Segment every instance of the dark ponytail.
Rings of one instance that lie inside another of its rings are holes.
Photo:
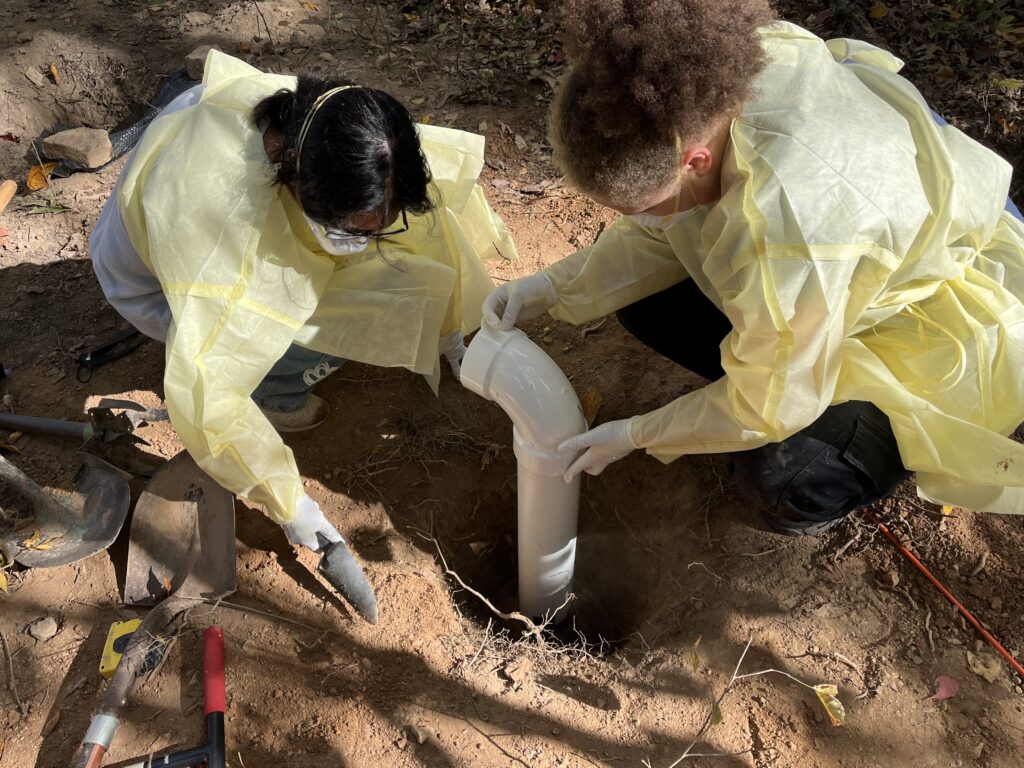
[[[302,148],[301,167],[298,162],[298,142],[303,123],[319,97],[332,88],[352,84],[345,80],[299,75],[296,91],[283,89],[261,100],[252,111],[251,120],[260,130],[274,129],[284,139],[279,151],[271,161],[275,168],[275,184],[297,185],[300,202],[308,216],[327,225],[338,225],[349,216],[383,210],[392,215],[403,209],[414,214],[428,212],[433,206],[429,197],[430,171],[421,149],[416,129],[408,112],[398,101],[383,91],[358,86],[336,93],[323,102],[310,123]]]

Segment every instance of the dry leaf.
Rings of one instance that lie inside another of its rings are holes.
[[[9,442],[0,441],[0,451],[6,451],[12,453],[19,454],[21,453],[20,449],[16,446]]]
[[[423,97],[415,97],[411,99],[411,103],[417,106],[424,104],[427,100]]]
[[[881,19],[888,15],[888,8],[882,3],[876,3],[869,9],[869,16],[874,19]]]
[[[938,70],[937,74],[941,77],[947,79],[952,79],[955,75],[954,71],[951,66],[945,65]]]
[[[9,594],[9,585],[7,576],[6,571],[2,568],[0,568],[0,591],[6,594]]]
[[[31,191],[37,191],[46,188],[48,185],[50,175],[58,164],[54,162],[49,162],[42,165],[33,166],[29,171],[26,182],[27,188]]]
[[[699,635],[689,652],[688,658],[693,672],[696,674],[699,671],[700,659],[697,651],[703,635]]]
[[[711,725],[714,726],[720,724],[724,719],[718,703],[716,700],[712,700]]]
[[[1024,80],[1017,78],[1003,78],[1001,79],[996,79],[992,80],[992,85],[995,87],[999,87],[1011,90],[1016,90],[1024,88]]]
[[[51,77],[56,84],[60,84],[61,80],[61,76],[59,71],[55,64],[51,63],[49,67],[49,73]]]
[[[21,548],[36,551],[47,551],[51,550],[53,546],[52,542],[64,537],[63,535],[44,539],[41,531],[37,530],[31,536],[20,543]]]
[[[603,395],[597,388],[591,388],[585,393],[581,399],[581,405],[588,427],[592,426],[604,401]]]
[[[936,692],[931,698],[939,701],[951,699],[958,694],[960,687],[959,681],[954,678],[947,676],[938,676],[935,681]]]
[[[966,653],[969,667],[976,674],[990,683],[994,682],[1000,675],[1001,671],[1001,664],[998,658],[990,654],[976,654],[968,650]]]
[[[317,4],[312,2],[303,2],[301,6],[309,10],[315,12],[319,11],[319,8]]]
[[[813,687],[819,699],[823,705],[831,721],[833,726],[837,726],[842,725],[845,720],[845,709],[838,697],[838,691],[837,687],[833,685],[820,684]]]

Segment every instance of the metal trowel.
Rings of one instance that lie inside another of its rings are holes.
[[[371,624],[376,624],[378,615],[377,603],[374,591],[364,573],[354,558],[344,541],[331,542],[318,533],[317,538],[320,545],[318,552],[322,555],[317,570],[347,601],[359,614]]]

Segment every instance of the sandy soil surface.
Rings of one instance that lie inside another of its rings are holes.
[[[352,544],[378,594],[382,619],[376,627],[359,620],[317,579],[312,553],[296,556],[279,528],[257,511],[237,503],[238,590],[226,604],[197,606],[163,667],[133,697],[108,762],[200,741],[203,735],[200,630],[214,621],[226,630],[228,661],[228,764],[234,768],[289,766],[669,766],[695,741],[691,764],[792,768],[819,766],[1017,766],[1024,741],[1024,700],[1020,682],[863,515],[819,540],[794,540],[760,531],[755,513],[730,487],[725,459],[697,456],[666,465],[636,454],[583,483],[574,626],[539,644],[516,621],[504,621],[444,571],[438,550],[463,581],[508,612],[515,601],[515,466],[508,419],[446,375],[438,398],[409,373],[350,365],[318,387],[335,409],[326,426],[289,439],[309,491]],[[517,239],[522,259],[493,268],[496,280],[524,275],[592,241],[611,215],[569,192],[556,177],[543,136],[546,105],[563,60],[552,18],[518,11],[519,4],[296,2],[150,2],[7,0],[0,8],[0,135],[0,176],[21,181],[18,197],[0,218],[0,361],[13,372],[0,386],[14,412],[77,420],[103,396],[128,397],[151,407],[161,404],[162,349],[152,342],[79,384],[75,359],[125,326],[99,292],[87,257],[87,236],[123,164],[54,181],[46,191],[26,192],[32,138],[58,123],[113,128],[136,118],[161,81],[196,44],[213,43],[266,69],[343,71],[404,98],[419,119],[485,133],[489,160],[481,184]],[[49,570],[6,569],[9,594],[0,593],[0,626],[7,646],[0,700],[0,767],[67,767],[106,686],[96,669],[110,622],[141,614],[119,603],[127,543],[123,535],[110,550],[73,565]],[[875,510],[1016,655],[1024,641],[1023,521],[960,512],[945,517],[907,489]],[[583,329],[543,320],[527,328],[567,373],[580,394],[595,388],[605,396],[598,420],[621,418],[655,407],[704,382],[646,349],[611,319]],[[1015,151],[1020,117],[1020,103],[923,80],[958,124]],[[5,457],[57,494],[72,490],[80,459],[70,441],[0,432]],[[868,3],[785,3],[785,13],[823,33],[844,32],[851,17],[871,27]],[[836,684],[847,715],[842,727],[832,727],[814,691],[775,671],[735,682],[703,728],[750,640],[740,673],[778,669],[807,684]],[[182,449],[167,424],[142,427],[140,457],[161,460]],[[921,50],[895,26],[888,45],[915,63]],[[931,699],[938,675],[957,678],[960,693],[946,702]],[[46,615],[58,622],[54,637],[37,642],[26,628]],[[968,657],[994,660],[997,676],[990,682],[972,671]]]

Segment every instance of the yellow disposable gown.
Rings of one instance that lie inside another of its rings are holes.
[[[250,110],[259,100],[281,88],[294,88],[296,78],[266,74],[216,51],[207,58],[202,99],[197,105],[157,119],[147,130],[120,190],[119,205],[131,243],[161,284],[173,315],[166,348],[165,395],[172,423],[197,463],[223,486],[262,505],[281,524],[291,520],[304,489],[292,454],[249,396],[292,343],[346,359],[381,366],[405,367],[437,382],[439,337],[456,330],[471,331],[479,326],[482,300],[493,286],[480,258],[515,255],[514,246],[475,182],[483,163],[483,137],[453,130],[420,125],[421,143],[433,173],[435,211],[409,219],[409,231],[351,257],[332,257],[320,250],[292,194],[272,184],[261,135],[249,122]]]
[[[761,38],[771,61],[731,129],[731,143],[722,164],[723,197],[713,207],[695,209],[663,229],[646,229],[625,218],[610,226],[593,246],[547,268],[560,296],[552,315],[577,324],[601,316],[684,279],[692,278],[733,324],[720,349],[725,377],[637,419],[632,432],[637,443],[664,461],[686,454],[745,450],[782,440],[812,423],[829,405],[857,399],[874,403],[889,416],[905,466],[914,471],[923,497],[978,510],[1024,513],[1024,447],[1006,437],[1024,418],[1024,224],[1004,211],[1011,171],[1008,164],[954,128],[937,126],[918,90],[896,74],[903,64],[882,50],[854,40],[824,40],[784,22],[765,29]],[[676,328],[682,336],[700,329]]]

